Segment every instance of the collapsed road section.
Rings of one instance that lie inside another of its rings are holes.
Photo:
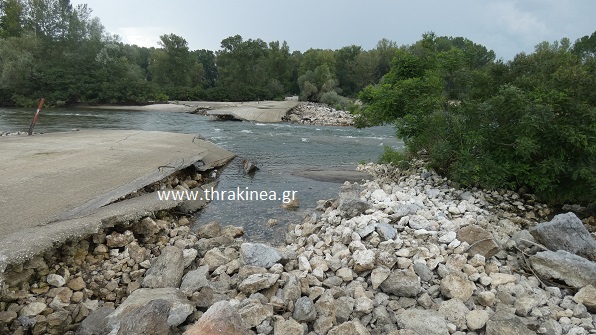
[[[125,196],[190,166],[200,161],[200,172],[223,165],[233,158],[234,154],[189,134],[124,130],[85,130],[76,132],[46,134],[32,137],[17,136],[0,139],[0,151],[2,155],[0,162],[0,274],[11,264],[17,264],[56,245],[92,234],[107,225],[140,217],[154,211],[176,207],[181,201],[160,201],[154,193],[114,203]]]

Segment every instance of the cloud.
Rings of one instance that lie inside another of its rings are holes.
[[[522,39],[528,42],[532,42],[541,41],[543,37],[548,35],[551,32],[547,25],[538,18],[535,14],[528,11],[525,11],[516,6],[515,2],[511,1],[501,1],[499,2],[491,3],[488,7],[488,13],[496,22],[500,29],[508,35],[512,35],[512,38],[518,39]]]
[[[123,27],[119,28],[117,33],[122,39],[124,43],[133,44],[143,47],[158,47],[159,36],[164,34],[165,29],[162,27]]]
[[[484,0],[485,8],[479,14],[483,19],[483,23],[479,24],[478,29],[475,33],[484,36],[482,39],[487,47],[493,49],[497,54],[497,58],[512,59],[519,52],[530,53],[534,51],[534,46],[543,41],[552,39],[554,33],[553,29],[560,27],[560,25],[553,25],[552,20],[556,18],[556,7],[551,0],[527,0],[523,1],[503,0]],[[540,1],[544,1],[544,6],[538,5]]]

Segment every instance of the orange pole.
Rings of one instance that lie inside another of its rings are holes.
[[[33,129],[37,120],[39,114],[42,107],[44,103],[44,98],[41,98],[40,102],[37,109],[36,113],[29,128],[28,135],[31,136],[33,132]]]

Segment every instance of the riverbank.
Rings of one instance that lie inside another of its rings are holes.
[[[337,199],[319,201],[319,209],[289,229],[285,245],[276,248],[239,239],[243,229],[212,222],[191,233],[186,216],[161,211],[92,236],[86,240],[62,246],[54,252],[13,269],[12,288],[2,295],[0,318],[14,334],[30,329],[35,333],[57,333],[100,334],[118,328],[122,334],[211,334],[214,328],[228,334],[445,334],[595,334],[595,263],[589,247],[594,240],[588,233],[561,245],[580,247],[574,251],[558,251],[553,238],[544,240],[544,232],[554,227],[570,226],[573,232],[582,233],[581,222],[572,215],[562,215],[545,226],[550,209],[531,198],[510,192],[488,192],[456,189],[447,180],[419,166],[407,172],[371,163],[361,169],[374,176],[373,180],[360,184],[344,184]],[[556,234],[565,240],[565,229]]]

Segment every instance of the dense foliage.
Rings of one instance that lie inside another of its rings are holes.
[[[67,105],[79,103],[122,103],[133,104],[168,100],[215,100],[230,101],[280,99],[288,95],[299,95],[305,100],[326,102],[336,105],[348,105],[346,96],[353,97],[364,87],[375,82],[390,69],[388,65],[396,47],[394,42],[382,39],[376,49],[366,51],[357,45],[335,50],[312,49],[305,52],[291,51],[287,43],[275,41],[268,43],[260,39],[243,39],[239,34],[222,40],[220,50],[190,50],[186,39],[174,34],[165,34],[159,37],[159,48],[147,48],[122,43],[118,36],[107,33],[98,19],[91,16],[91,9],[85,5],[73,6],[69,0],[0,0],[0,105],[33,106],[42,95],[50,105]]]
[[[495,61],[492,52],[466,39],[439,37],[428,33],[415,45],[401,48],[396,54],[389,72],[377,85],[365,87],[360,96],[365,106],[359,111],[358,125],[395,124],[398,137],[404,138],[410,156],[423,154],[428,157],[431,167],[465,185],[489,188],[525,189],[534,192],[544,200],[554,203],[573,202],[593,203],[596,198],[596,65],[594,36],[581,38],[573,45],[566,39],[553,43],[544,42],[538,45],[532,54],[520,53],[510,62]],[[391,157],[386,151],[384,158]]]

